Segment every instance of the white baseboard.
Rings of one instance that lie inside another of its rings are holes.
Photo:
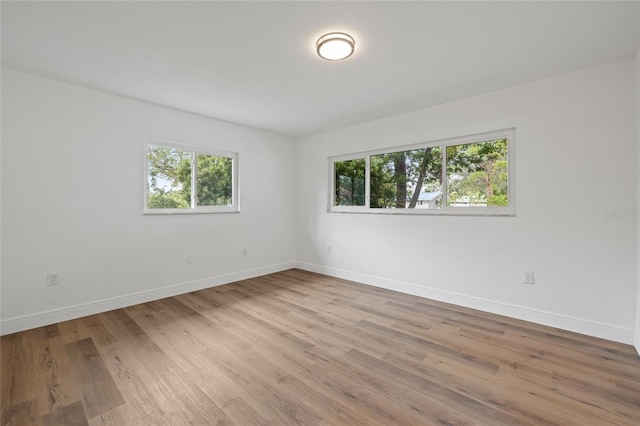
[[[18,317],[9,318],[0,322],[0,335],[8,334],[95,314],[177,295],[269,274],[295,268],[295,262],[292,261],[258,268],[181,283],[165,287],[86,303]]]
[[[310,263],[290,261],[283,263],[182,283],[160,288],[33,314],[5,319],[0,322],[0,335],[8,334],[134,305],[212,287],[295,268],[365,284],[471,308],[605,339],[634,345],[640,354],[640,333],[617,326],[533,309],[417,285]]]
[[[396,291],[479,310],[552,327],[627,344],[634,344],[634,331],[618,326],[529,308],[456,293],[388,279],[305,262],[297,262],[296,267],[300,269]]]

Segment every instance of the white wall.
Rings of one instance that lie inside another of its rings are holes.
[[[634,157],[634,61],[628,60],[497,91],[300,140],[297,152],[297,238],[298,267],[508,315],[628,343],[632,343],[635,318],[636,219],[629,214],[636,206],[636,161]],[[372,215],[327,213],[328,157],[338,155],[500,129],[516,126],[516,217],[471,217]],[[522,285],[523,271],[535,271],[536,285]],[[332,245],[332,254],[327,254],[327,245]]]
[[[636,110],[635,108],[636,130],[636,212],[635,210],[636,218],[636,313],[635,336],[635,347],[640,355],[640,260],[637,258],[640,257],[640,46],[636,53],[635,58]]]
[[[279,136],[27,74],[8,69],[2,69],[2,334],[117,307],[292,267],[294,259],[294,190],[291,166],[294,159],[293,140]],[[149,216],[142,215],[144,144],[147,138],[156,138],[240,153],[240,214]],[[61,284],[56,287],[45,287],[46,272],[60,272]],[[194,255],[194,265],[186,265],[186,255]],[[241,248],[248,249],[248,256],[241,257]]]

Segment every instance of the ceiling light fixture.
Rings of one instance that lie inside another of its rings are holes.
[[[345,59],[352,55],[354,51],[355,43],[354,38],[345,33],[337,32],[329,33],[324,35],[317,40],[316,45],[318,55],[324,59],[332,61],[336,61]]]

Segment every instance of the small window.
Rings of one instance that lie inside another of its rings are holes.
[[[332,196],[329,211],[350,212],[430,214],[513,215],[515,210],[513,200],[513,167],[514,129],[500,131],[414,145],[392,150],[384,150],[349,156],[330,158]]]
[[[150,214],[199,213],[230,212],[238,212],[237,189],[237,169],[238,157],[237,153],[218,152],[166,142],[146,144],[145,163],[145,189],[144,212]]]

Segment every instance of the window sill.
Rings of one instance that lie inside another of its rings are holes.
[[[514,210],[510,208],[485,208],[462,207],[458,208],[422,209],[389,209],[353,208],[329,209],[328,213],[366,214],[390,215],[425,216],[481,216],[504,217],[515,217],[516,215]]]
[[[230,208],[228,209],[163,209],[159,211],[153,210],[144,210],[142,215],[182,215],[205,214],[235,214],[240,213],[239,209]]]

